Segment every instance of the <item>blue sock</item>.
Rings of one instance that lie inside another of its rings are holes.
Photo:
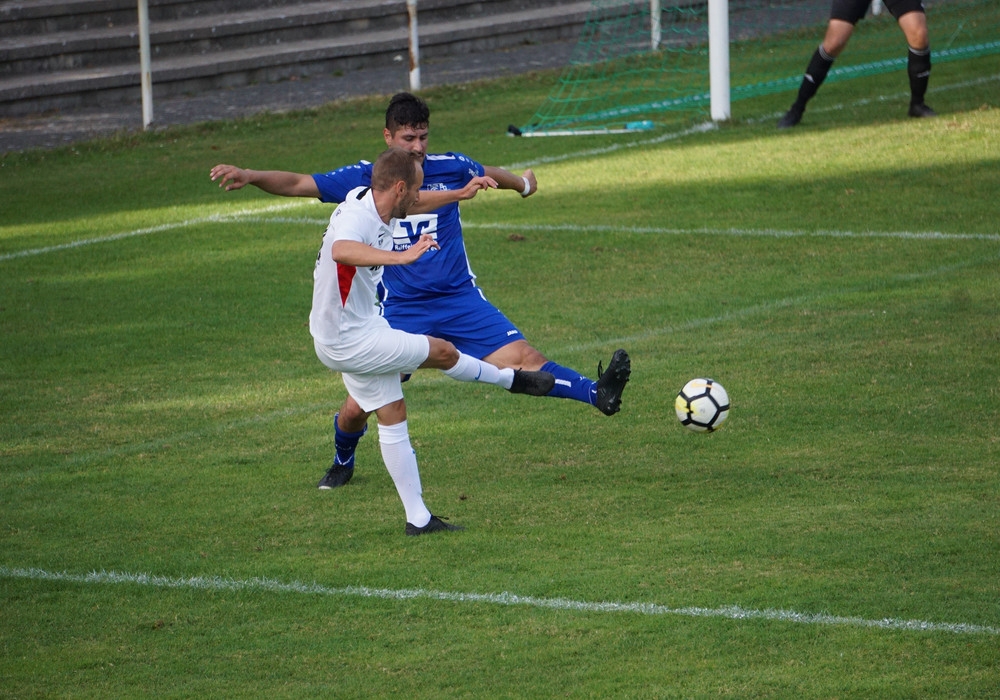
[[[361,431],[353,433],[348,433],[341,430],[337,422],[340,413],[335,415],[334,423],[335,429],[335,441],[336,455],[335,462],[342,465],[349,466],[353,468],[355,460],[355,451],[359,441],[363,437],[367,430],[367,424]]]
[[[573,370],[550,361],[541,367],[541,371],[550,372],[556,377],[555,387],[549,392],[548,396],[571,399],[594,405],[596,398],[596,382],[584,376]]]

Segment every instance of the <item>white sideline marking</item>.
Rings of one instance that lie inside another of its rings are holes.
[[[562,598],[541,598],[504,592],[496,594],[463,593],[418,589],[379,589],[360,586],[330,587],[316,583],[284,582],[266,578],[235,579],[222,577],[200,577],[180,578],[120,572],[93,572],[82,575],[47,571],[36,568],[11,568],[0,565],[0,577],[4,578],[91,584],[124,584],[177,589],[294,593],[330,596],[347,596],[393,600],[424,599],[463,603],[482,603],[506,606],[518,605],[557,610],[602,613],[632,613],[646,615],[671,615],[739,620],[764,620],[806,624],[844,626],[895,630],[1000,636],[1000,628],[968,623],[942,623],[892,618],[872,619],[769,609],[762,610],[748,609],[733,605],[716,608],[689,607],[675,608],[653,603],[586,602]]]
[[[305,202],[293,202],[267,206],[260,209],[247,209],[230,214],[221,214],[151,227],[95,238],[81,240],[59,245],[0,254],[0,262],[21,258],[160,232],[211,222],[253,221],[253,217],[244,219],[247,214],[255,215],[302,206]],[[619,150],[654,145],[691,135],[708,132],[718,128],[715,123],[707,122],[676,132],[669,132],[647,139],[638,140],[554,156],[543,157],[530,161],[502,166],[506,169],[513,170],[530,168],[538,165],[601,155]],[[933,93],[966,88],[1000,80],[1000,73],[962,82],[935,86],[928,92]],[[870,103],[900,99],[909,95],[902,93],[891,95],[857,100],[847,105],[841,104],[810,110],[814,112],[835,111],[850,106],[862,106]],[[271,219],[285,223],[304,223],[326,225],[327,219]],[[759,118],[742,120],[746,123],[758,123],[779,118],[784,112]],[[902,237],[896,233],[888,235]],[[749,231],[744,235],[754,235]],[[713,231],[703,230],[707,234]]]
[[[901,231],[895,232],[833,230],[810,231],[789,229],[711,228],[707,227],[691,228],[646,227],[599,225],[513,223],[507,222],[471,222],[465,221],[462,228],[473,229],[492,229],[521,231],[582,233],[593,232],[648,234],[669,235],[712,235],[717,236],[789,238],[800,237],[869,238],[892,238],[922,240],[975,240],[1000,241],[1000,234],[956,234],[932,231],[918,232]],[[222,223],[272,223],[326,226],[329,220],[304,217],[270,217],[241,214],[212,219]]]
[[[672,235],[688,235],[693,234],[722,236],[880,238],[892,238],[922,240],[977,240],[1000,241],[1000,234],[951,234],[939,232],[815,231],[767,229],[741,229],[630,227],[603,225],[556,225],[474,222],[465,221],[462,226],[471,229],[490,229],[551,232],[615,232]],[[292,202],[267,206],[260,209],[248,209],[226,214],[218,214],[88,239],[48,247],[24,250],[0,255],[0,262],[156,233],[208,223],[273,223],[324,226],[328,224],[328,218],[294,217],[273,217],[261,215],[307,205],[303,202]]]
[[[12,252],[0,255],[0,262],[15,259],[39,255],[96,244],[109,242],[183,228],[191,226],[214,222],[227,222],[240,219],[248,214],[255,214],[285,210],[302,204],[300,203],[284,203],[266,206],[260,209],[245,209],[227,214],[215,214],[208,216],[176,222],[172,222],[150,227],[141,228],[100,237],[80,240],[58,245]]]
[[[864,232],[831,230],[821,231],[735,228],[721,229],[704,227],[693,228],[638,227],[602,225],[550,224],[471,222],[465,221],[462,227],[466,229],[491,229],[521,231],[582,233],[593,232],[648,234],[669,235],[713,235],[718,236],[790,238],[799,237],[876,238],[892,238],[922,240],[977,240],[1000,241],[1000,234],[952,234],[940,232],[886,232],[870,231]],[[326,226],[329,220],[303,217],[267,217],[244,216],[225,219],[227,223],[272,223]]]
[[[628,233],[674,235],[688,235],[692,234],[745,237],[773,237],[780,238],[803,237],[870,238],[893,238],[923,240],[977,240],[1000,241],[1000,234],[951,234],[939,232],[881,232],[873,231],[863,232],[828,230],[824,231],[785,230],[775,229],[739,229],[689,228],[633,227],[602,225],[580,225],[568,224],[560,225],[501,223],[485,223],[463,222],[464,228],[492,228],[524,231],[585,233],[590,232]]]

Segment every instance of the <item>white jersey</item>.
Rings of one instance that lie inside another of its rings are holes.
[[[371,322],[372,318],[380,316],[378,290],[383,270],[382,266],[360,268],[337,263],[332,257],[332,247],[335,240],[351,240],[384,250],[392,250],[394,220],[387,224],[378,215],[370,188],[359,187],[351,191],[331,216],[315,266],[313,302],[310,317],[310,332],[316,341],[326,346],[336,346],[346,334]]]

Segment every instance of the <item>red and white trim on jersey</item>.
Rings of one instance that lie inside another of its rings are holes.
[[[343,335],[353,329],[362,327],[371,317],[379,315],[378,300],[378,287],[382,277],[383,267],[358,267],[337,263],[332,256],[332,248],[335,240],[350,240],[384,250],[392,250],[392,235],[394,220],[387,224],[379,217],[370,188],[359,187],[352,191],[333,213],[324,236],[314,272],[314,286],[312,310],[310,314],[310,332],[317,341],[326,345],[336,345]]]

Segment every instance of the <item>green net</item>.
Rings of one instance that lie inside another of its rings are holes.
[[[667,112],[682,112],[707,117],[710,107],[708,26],[708,0],[685,0],[661,5],[659,42],[653,35],[649,0],[596,0],[569,62],[549,96],[527,125],[511,130],[522,135],[646,129]],[[822,39],[830,9],[830,0],[729,0],[730,97],[733,102],[772,93],[797,90],[809,58]],[[1000,53],[1000,3],[996,0],[929,0],[925,1],[934,64]],[[850,43],[827,77],[828,82],[907,69],[906,41],[894,18],[884,9],[877,15],[870,14],[858,24]]]

